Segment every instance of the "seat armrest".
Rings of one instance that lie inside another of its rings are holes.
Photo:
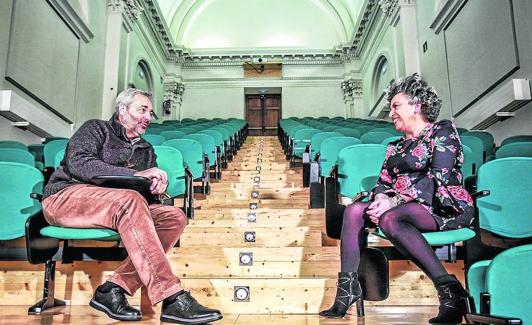
[[[370,193],[371,192],[365,191],[364,191],[357,193],[352,199],[352,203],[359,202],[364,199],[368,197]]]
[[[489,190],[482,190],[470,194],[473,199],[474,197],[474,199],[483,197],[488,196],[491,194]]]

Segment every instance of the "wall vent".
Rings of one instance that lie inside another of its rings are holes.
[[[528,79],[511,79],[489,95],[485,96],[465,111],[454,118],[454,121],[457,126],[470,129],[477,129],[482,130],[487,128],[499,121],[502,121],[514,116],[514,112],[532,100],[531,94],[530,83]]]
[[[70,137],[73,129],[73,124],[66,123],[57,117],[52,113],[46,111],[40,106],[35,105],[11,90],[2,90],[0,93],[0,115],[9,120],[12,126],[29,131],[42,138],[51,137]]]

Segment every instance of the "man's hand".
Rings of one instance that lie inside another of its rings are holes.
[[[151,183],[150,188],[151,193],[155,195],[162,194],[166,189],[168,185],[168,180],[166,172],[156,167],[155,167],[135,173],[134,176],[140,176],[149,179]]]
[[[370,204],[368,208],[367,213],[371,221],[377,225],[378,225],[379,221],[381,215],[392,207],[388,196],[384,194],[377,194],[374,201]]]

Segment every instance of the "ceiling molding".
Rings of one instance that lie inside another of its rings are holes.
[[[240,65],[244,62],[266,57],[271,61],[287,64],[314,64],[318,65],[337,64],[359,58],[367,40],[372,25],[379,11],[378,0],[366,0],[360,13],[360,17],[350,41],[346,44],[339,44],[331,50],[306,49],[304,54],[301,49],[286,49],[272,48],[261,51],[269,51],[262,53],[249,53],[260,51],[260,49],[238,49],[222,54],[203,54],[199,51],[193,51],[185,47],[176,45],[161,11],[155,0],[137,0],[144,9],[142,13],[145,17],[167,61],[180,63],[184,66],[221,66]],[[198,1],[182,1],[190,6],[188,11],[199,3]]]

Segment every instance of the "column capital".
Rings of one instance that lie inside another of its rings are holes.
[[[136,0],[124,0],[125,8],[125,12],[130,19],[134,21],[138,19],[141,15],[144,10]]]
[[[399,19],[400,13],[400,8],[410,6],[415,6],[417,0],[379,0],[379,4],[385,16],[387,16],[389,24],[392,26],[396,25]]]
[[[354,96],[355,97],[362,97],[363,93],[362,82],[362,80],[358,79],[346,79],[348,80],[344,80],[341,84],[341,88],[343,92],[344,96],[344,102],[353,101]]]

